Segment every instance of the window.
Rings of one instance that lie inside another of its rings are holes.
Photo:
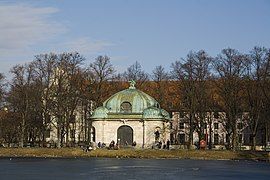
[[[242,137],[243,138],[242,134],[238,134],[238,141],[239,143],[243,143]]]
[[[261,134],[261,144],[265,144],[266,143],[265,139],[266,140],[265,134]]]
[[[218,134],[214,134],[214,143],[215,145],[219,144],[219,135]]]
[[[50,115],[46,114],[45,117],[45,123],[47,124],[51,122],[51,118]]]
[[[50,129],[47,129],[45,132],[45,138],[50,138]]]
[[[181,117],[179,118],[184,118],[185,115],[184,112],[180,112],[179,116]]]
[[[95,133],[96,135],[95,130],[95,128],[93,126],[91,129],[92,138],[92,142],[95,142],[96,140]]]
[[[123,102],[121,105],[120,110],[121,112],[126,113],[131,113],[132,109],[132,107],[131,103],[127,102]]]
[[[252,143],[253,141],[253,135],[251,133],[249,136],[249,143]]]
[[[170,134],[170,141],[173,145],[175,143],[175,139],[173,134]]]
[[[185,134],[178,134],[179,142],[180,144],[184,144],[185,142]]]
[[[226,142],[229,143],[231,138],[230,139],[230,135],[228,134],[226,134]]]
[[[70,138],[74,139],[75,137],[75,129],[72,129],[70,132]]]
[[[207,124],[206,123],[202,123],[202,129],[206,129],[207,128]]]
[[[160,135],[160,133],[157,129],[154,134],[155,134],[155,141],[159,141]]]
[[[219,129],[218,123],[214,123],[214,129]]]
[[[243,123],[237,123],[237,129],[243,129]]]
[[[214,118],[218,119],[219,117],[219,113],[218,112],[214,112]]]
[[[179,129],[184,129],[184,123],[180,122],[179,125]]]
[[[75,123],[75,118],[76,120],[75,115],[72,115],[70,119],[70,123]]]
[[[242,116],[242,119],[247,120],[249,119],[249,114],[248,113],[244,113]]]

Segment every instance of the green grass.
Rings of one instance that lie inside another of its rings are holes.
[[[239,159],[262,160],[269,161],[270,158],[269,153],[265,152],[257,151],[241,151],[211,150],[163,150],[141,149],[126,149],[114,150],[100,149],[94,150],[90,152],[85,152],[81,149],[77,148],[63,148],[59,149],[43,148],[0,148],[0,157],[51,157],[58,158],[73,157],[71,158],[80,157],[98,157],[121,158],[166,158],[189,159],[209,159],[216,160],[231,159],[231,160],[235,159]]]

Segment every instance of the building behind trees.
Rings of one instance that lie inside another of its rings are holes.
[[[95,141],[95,131],[90,118],[95,108],[102,105],[104,101],[112,95],[128,87],[128,80],[137,80],[137,88],[151,96],[159,102],[162,108],[169,112],[174,121],[171,125],[171,143],[182,145],[186,148],[194,148],[194,144],[203,139],[207,142],[208,148],[230,148],[235,150],[248,145],[253,149],[261,145],[266,146],[269,141],[270,117],[270,50],[263,47],[254,47],[249,53],[243,54],[234,49],[228,48],[223,50],[216,57],[212,57],[202,50],[197,52],[191,51],[186,57],[172,63],[170,71],[166,71],[162,66],[156,66],[151,74],[146,73],[137,61],[126,70],[118,75],[108,56],[100,56],[88,65],[84,65],[85,58],[77,52],[54,54],[55,53],[37,55],[32,62],[22,65],[15,66],[11,69],[12,79],[7,83],[3,74],[0,74],[0,142],[5,146],[51,146],[55,147],[68,146],[75,146]],[[57,142],[51,142],[50,136],[54,136]],[[128,104],[123,104],[123,110],[128,109]]]

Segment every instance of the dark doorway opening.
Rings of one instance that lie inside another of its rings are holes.
[[[119,127],[117,131],[117,140],[120,146],[125,146],[132,145],[133,141],[133,130],[130,126],[124,125],[120,127]]]

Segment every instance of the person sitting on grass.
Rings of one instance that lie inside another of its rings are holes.
[[[89,145],[87,145],[84,149],[85,153],[86,152],[93,150],[93,148]]]
[[[160,140],[157,145],[159,150],[160,148],[161,150],[162,144],[162,142]]]
[[[115,143],[113,139],[109,145],[109,149],[114,149]]]
[[[132,147],[135,147],[136,146],[136,142],[135,140],[132,144]]]

